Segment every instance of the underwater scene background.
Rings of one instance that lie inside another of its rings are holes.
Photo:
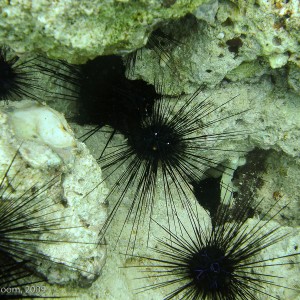
[[[233,0],[96,0],[90,1],[0,0],[0,197],[0,299],[61,297],[87,299],[300,299],[299,277],[300,79],[300,1],[262,0],[251,1]]]

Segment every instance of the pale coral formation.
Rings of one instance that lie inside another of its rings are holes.
[[[46,185],[55,178],[58,183],[47,189],[39,196],[47,200],[49,208],[41,218],[45,221],[56,219],[61,220],[60,229],[50,233],[43,232],[39,237],[42,242],[35,242],[36,247],[32,251],[43,255],[48,259],[36,262],[36,271],[47,277],[49,282],[63,284],[80,281],[79,285],[90,285],[100,274],[106,258],[106,248],[98,246],[97,236],[100,229],[107,216],[106,211],[105,198],[108,192],[103,182],[101,170],[95,160],[89,153],[85,145],[76,140],[63,115],[46,106],[27,101],[18,103],[14,102],[9,105],[2,106],[0,112],[1,132],[0,137],[0,166],[1,174],[6,171],[16,152],[20,153],[14,160],[7,176],[15,186],[15,191],[7,194],[10,202],[19,197],[26,191],[32,188],[40,188]],[[47,243],[47,240],[60,242]]]

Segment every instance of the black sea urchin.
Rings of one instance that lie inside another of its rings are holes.
[[[51,230],[58,230],[61,219],[54,218],[46,220],[42,217],[47,214],[50,214],[51,206],[47,198],[40,198],[45,191],[58,184],[58,177],[51,180],[46,184],[38,188],[32,186],[29,190],[25,191],[15,199],[11,198],[14,193],[23,183],[17,181],[19,170],[14,174],[11,180],[7,179],[11,167],[16,157],[16,155],[2,177],[0,188],[0,194],[1,198],[0,205],[0,253],[10,259],[17,260],[26,261],[34,263],[34,258],[46,258],[34,252],[33,243],[46,242],[38,239],[39,235],[45,232],[51,232]]]
[[[246,134],[238,131],[209,134],[205,133],[205,130],[234,115],[219,117],[205,123],[206,118],[222,107],[225,103],[216,109],[208,99],[201,101],[196,99],[201,90],[199,89],[181,105],[179,99],[162,98],[154,102],[152,113],[143,119],[140,127],[126,136],[126,140],[108,148],[110,151],[100,159],[100,163],[107,176],[117,173],[116,179],[109,195],[114,195],[115,200],[111,213],[100,233],[101,239],[110,225],[124,199],[130,197],[128,212],[124,220],[124,225],[132,218],[132,224],[128,247],[135,248],[136,234],[142,221],[147,220],[146,215],[152,216],[152,212],[155,208],[155,195],[158,190],[158,183],[160,180],[165,202],[165,216],[171,223],[174,214],[176,214],[176,199],[180,194],[181,204],[189,211],[190,202],[186,194],[192,190],[190,183],[200,179],[201,175],[209,168],[222,169],[205,151],[212,153],[218,151],[229,151],[213,146],[214,142],[224,139],[233,139],[237,136]],[[118,174],[118,170],[122,169],[125,164],[126,168]],[[118,214],[118,219],[122,216]],[[120,231],[122,233],[123,227]]]
[[[272,267],[299,264],[296,259],[299,255],[294,248],[289,250],[289,254],[276,256],[275,254],[262,258],[260,255],[263,250],[281,241],[286,237],[286,233],[281,233],[279,225],[268,227],[274,217],[282,211],[284,207],[269,217],[265,216],[271,212],[272,208],[258,220],[248,223],[248,214],[252,210],[249,205],[251,200],[232,215],[232,211],[229,206],[220,206],[215,217],[215,221],[210,230],[204,225],[202,220],[195,214],[189,216],[189,224],[181,222],[182,234],[175,233],[165,227],[158,225],[167,235],[166,239],[159,238],[157,248],[152,250],[157,253],[157,258],[142,257],[152,263],[141,266],[146,269],[146,273],[152,272],[147,278],[155,279],[155,283],[138,289],[142,292],[152,289],[165,288],[169,290],[165,294],[164,299],[175,299],[173,298],[200,300],[234,300],[281,299],[271,289],[280,288],[296,290],[274,280],[284,278],[273,274]]]
[[[92,125],[96,127],[89,131],[83,136],[84,141],[99,130],[105,125],[109,125],[113,129],[113,133],[119,132],[125,135],[129,132],[132,132],[140,123],[142,118],[150,112],[154,99],[158,97],[154,87],[141,80],[128,80],[125,76],[125,69],[121,56],[101,56],[89,61],[83,65],[75,65],[69,64],[63,61],[56,61],[46,60],[44,64],[41,62],[39,69],[45,74],[56,78],[56,84],[64,90],[59,96],[62,100],[75,101],[77,111],[72,120],[81,125]]]
[[[36,77],[37,69],[33,58],[25,59],[22,61],[18,56],[13,54],[9,48],[5,46],[0,46],[0,101],[2,100],[6,101],[11,100],[20,100],[23,98],[27,98],[35,100],[40,100],[36,92],[36,91],[44,89],[39,85]]]
[[[23,180],[26,173],[26,167],[22,166],[18,168],[13,166],[18,156],[18,151],[10,162],[0,161],[3,165],[8,164],[8,166],[1,175],[0,180],[0,284],[4,291],[13,291],[9,289],[14,286],[19,287],[22,285],[33,283],[31,275],[35,273],[36,267],[46,263],[50,269],[52,264],[57,265],[59,264],[71,269],[90,273],[89,271],[85,271],[83,267],[70,262],[66,259],[62,261],[56,258],[42,253],[37,250],[37,246],[41,244],[76,243],[81,244],[78,242],[58,239],[55,235],[56,232],[73,228],[74,227],[62,227],[61,222],[65,219],[62,217],[57,217],[54,207],[55,201],[49,199],[46,195],[46,191],[50,191],[54,192],[60,181],[60,174],[58,174],[42,185],[38,183],[24,189]],[[45,239],[41,237],[44,233],[52,237],[49,239]],[[10,292],[6,295],[10,300]],[[37,282],[41,281],[39,278]]]

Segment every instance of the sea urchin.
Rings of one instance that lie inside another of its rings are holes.
[[[271,212],[272,208],[258,220],[248,223],[248,214],[251,210],[250,201],[235,211],[228,206],[220,205],[213,224],[210,230],[201,224],[202,220],[196,214],[190,215],[190,224],[181,223],[182,234],[175,233],[158,224],[169,237],[165,239],[159,238],[158,247],[153,250],[160,257],[154,258],[143,257],[152,265],[147,265],[147,271],[152,273],[147,277],[155,278],[156,283],[140,288],[142,292],[151,289],[164,288],[169,287],[164,299],[172,299],[178,296],[181,299],[206,300],[242,300],[273,299],[281,299],[271,291],[276,287],[295,290],[275,281],[282,278],[269,269],[275,266],[281,266],[297,264],[296,258],[299,254],[294,248],[286,255],[276,256],[275,254],[262,257],[260,255],[263,250],[283,240],[287,235],[280,231],[280,225],[268,227],[272,219],[282,211],[284,207],[275,213],[271,213],[271,217],[265,217]]]
[[[201,101],[197,97],[202,90],[200,88],[182,104],[179,100],[162,97],[154,102],[151,113],[142,119],[140,126],[128,134],[123,142],[107,147],[108,150],[99,161],[107,177],[117,173],[117,177],[109,195],[115,195],[115,202],[109,217],[100,233],[101,239],[110,225],[124,199],[132,190],[128,212],[125,216],[124,225],[132,218],[133,223],[127,247],[135,248],[136,233],[142,220],[147,220],[147,216],[152,217],[152,212],[155,208],[155,195],[158,190],[158,182],[161,181],[165,204],[165,216],[172,222],[178,203],[173,199],[181,197],[181,204],[188,212],[191,203],[186,193],[192,192],[192,187],[190,183],[200,179],[204,172],[210,168],[222,170],[222,166],[213,159],[212,152],[230,151],[215,146],[215,142],[225,139],[233,140],[238,136],[245,135],[245,132],[233,130],[229,132],[224,132],[209,134],[206,130],[214,126],[223,120],[233,117],[235,114],[218,117],[213,117],[215,112],[232,99],[215,108],[211,101],[207,98]],[[122,169],[125,164],[126,168],[118,173],[117,171]],[[208,116],[214,118],[206,122]]]
[[[39,100],[38,94],[35,92],[44,90],[38,83],[36,75],[38,70],[34,62],[34,58],[30,58],[21,60],[20,57],[12,53],[11,49],[5,46],[0,46],[0,101],[2,100],[6,101],[11,100],[20,100],[23,98],[28,98],[34,100]]]

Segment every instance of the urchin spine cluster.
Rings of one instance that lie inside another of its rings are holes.
[[[205,150],[222,151],[209,146],[209,142],[221,139],[232,139],[245,133],[236,131],[213,135],[199,134],[209,126],[213,126],[223,119],[218,119],[205,123],[203,120],[206,116],[215,112],[209,101],[196,102],[200,89],[193,95],[178,109],[174,110],[177,101],[162,98],[151,90],[147,100],[135,98],[137,94],[131,95],[127,85],[125,91],[122,86],[115,95],[120,96],[122,100],[115,98],[113,102],[104,103],[104,115],[86,115],[89,120],[82,123],[98,124],[92,134],[105,125],[113,126],[113,133],[120,132],[126,137],[126,141],[108,154],[101,156],[100,162],[104,163],[103,168],[109,173],[114,173],[124,162],[128,163],[128,169],[120,175],[112,189],[111,195],[119,190],[120,195],[100,235],[103,237],[128,191],[135,185],[135,190],[130,209],[124,222],[134,213],[134,223],[131,233],[138,229],[145,210],[152,210],[154,201],[158,176],[164,179],[164,195],[174,209],[172,203],[175,193],[179,194],[185,209],[190,209],[189,200],[185,192],[192,189],[190,184],[199,179],[207,167],[223,170],[218,163],[200,153]],[[250,268],[259,268],[273,259],[261,260],[252,260],[257,253],[281,240],[283,236],[275,237],[278,228],[266,234],[260,234],[263,225],[254,226],[250,231],[254,234],[249,238],[249,232],[240,229],[245,225],[247,212],[246,208],[240,210],[238,219],[230,225],[226,225],[230,215],[226,209],[217,213],[214,224],[210,233],[205,232],[191,210],[189,216],[195,232],[196,240],[179,237],[167,228],[163,228],[172,239],[160,243],[164,250],[157,250],[158,254],[163,255],[165,259],[152,259],[163,272],[155,277],[175,276],[149,288],[163,287],[177,283],[183,284],[165,297],[169,300],[180,294],[185,299],[256,299],[255,292],[276,299],[276,297],[263,291],[261,284],[272,285],[269,274],[260,274]],[[0,69],[5,76],[0,78],[0,98],[5,101],[24,96],[37,99],[35,95],[27,91],[36,87],[31,72],[21,72],[27,65],[18,64],[18,56],[8,60],[6,48],[1,48],[0,57]],[[54,73],[57,78],[75,85],[72,94],[80,93],[94,96],[99,91],[89,84],[90,80],[84,68],[69,65],[63,62],[58,62],[63,65],[64,73]],[[85,110],[85,105],[90,105],[93,109],[97,104],[97,97],[92,97],[90,103],[80,103],[80,109]],[[148,46],[159,52],[161,45],[150,38]],[[37,68],[45,73],[54,74],[51,64]],[[15,265],[5,265],[4,269],[13,277]],[[133,71],[136,58],[135,52],[127,63]],[[5,232],[0,235],[3,246],[3,241],[12,242],[5,234],[6,227],[0,223]],[[185,228],[174,210],[173,218]],[[278,260],[290,257],[294,258],[299,253],[287,256],[273,258]],[[77,99],[72,96],[61,94],[61,98]],[[158,39],[166,38],[158,31]],[[133,249],[135,246],[135,237],[133,237]],[[146,88],[142,85],[141,92]],[[172,187],[168,184],[171,179]],[[122,108],[116,112],[121,104]]]
[[[40,101],[38,94],[38,92],[44,90],[39,84],[37,79],[38,69],[35,63],[33,58],[21,60],[20,57],[12,53],[11,49],[6,46],[0,46],[0,101],[17,100],[21,100],[27,98],[35,100]]]
[[[33,284],[46,281],[35,271],[40,265],[45,264],[50,268],[55,265],[71,270],[76,270],[91,274],[85,267],[69,262],[67,257],[63,260],[45,254],[37,249],[40,244],[50,245],[72,243],[81,244],[81,241],[73,241],[66,239],[61,239],[56,236],[57,232],[75,228],[61,225],[67,216],[63,217],[57,217],[54,207],[56,203],[49,199],[49,190],[54,191],[60,182],[60,174],[59,173],[42,185],[38,181],[23,191],[22,187],[24,175],[26,172],[26,166],[18,164],[18,150],[11,161],[1,161],[1,164],[9,166],[2,173],[0,179],[0,283],[1,291],[0,298],[10,299],[28,298],[27,293],[31,294],[35,288]],[[45,294],[40,296],[31,295],[30,297],[37,298],[47,298]],[[51,238],[42,238],[43,234],[51,235]],[[30,285],[34,288],[28,289]]]
[[[233,116],[217,118],[205,123],[205,117],[215,113],[217,109],[206,99],[200,102],[196,98],[203,88],[199,88],[182,106],[176,107],[178,99],[172,100],[162,97],[157,97],[151,102],[151,106],[136,109],[136,121],[130,130],[123,130],[126,126],[121,128],[112,124],[106,123],[114,128],[113,133],[120,132],[126,137],[123,143],[110,147],[112,136],[108,139],[105,150],[109,150],[100,157],[99,161],[105,171],[109,174],[116,173],[123,164],[127,164],[126,170],[117,176],[116,183],[112,186],[110,195],[118,195],[109,217],[99,235],[102,239],[116,216],[120,207],[129,191],[133,190],[133,197],[120,234],[128,221],[132,216],[133,221],[126,254],[131,246],[133,251],[136,244],[136,235],[147,211],[151,211],[155,205],[155,201],[165,200],[171,210],[166,214],[177,220],[178,225],[182,223],[175,210],[175,194],[180,195],[180,200],[186,210],[191,209],[186,190],[192,191],[191,183],[199,181],[207,168],[214,168],[222,172],[224,168],[211,158],[201,154],[204,150],[217,151],[227,151],[212,147],[209,143],[222,139],[232,139],[243,136],[248,133],[240,131],[234,131],[210,135],[205,134],[205,129]],[[167,300],[179,295],[186,299],[255,299],[254,290],[264,296],[263,290],[259,288],[260,284],[273,284],[267,280],[259,278],[259,274],[254,272],[252,277],[245,274],[241,271],[243,264],[249,263],[249,268],[245,265],[246,271],[256,267],[260,268],[264,261],[251,261],[263,248],[277,242],[276,238],[272,239],[272,232],[265,235],[260,235],[260,229],[255,233],[253,240],[249,240],[240,228],[246,221],[247,210],[236,212],[245,216],[232,224],[231,228],[226,227],[220,220],[220,213],[214,216],[214,223],[212,231],[208,235],[200,226],[199,220],[191,218],[197,239],[189,241],[176,237],[175,233],[165,227],[165,231],[173,239],[163,244],[164,250],[157,251],[159,255],[166,254],[166,260],[152,259],[163,263],[159,267],[162,271],[165,265],[172,265],[174,269],[166,268],[162,278],[172,275],[172,279],[163,282],[154,287],[162,287],[177,282],[183,285],[167,296]],[[158,177],[163,179],[164,199],[155,199],[157,182]],[[230,220],[228,211],[223,211],[223,222]],[[121,118],[128,119],[133,119],[126,111]],[[134,53],[132,62],[135,63],[137,53]],[[246,246],[242,248],[241,239],[245,242]],[[264,242],[271,238],[270,244]],[[277,257],[278,261],[286,257]],[[190,282],[183,281],[189,277]],[[227,236],[226,230],[232,233]],[[294,258],[297,254],[293,254],[290,258]],[[188,215],[193,215],[192,209]],[[236,253],[232,250],[236,246]],[[194,246],[198,242],[198,247]],[[77,87],[81,88],[79,83]]]
[[[207,150],[217,153],[228,150],[212,146],[213,142],[223,139],[232,140],[239,136],[243,136],[247,133],[240,131],[235,131],[212,134],[206,134],[205,130],[227,118],[233,117],[235,114],[222,118],[216,118],[205,124],[205,118],[216,112],[217,108],[207,99],[200,101],[196,99],[202,91],[202,86],[182,104],[179,97],[175,99],[161,97],[155,100],[150,114],[143,118],[134,131],[127,134],[125,142],[118,144],[111,153],[104,154],[100,161],[103,169],[109,173],[119,168],[126,163],[128,167],[119,176],[112,188],[110,193],[119,195],[110,215],[100,234],[102,238],[115,217],[119,208],[128,192],[133,189],[134,195],[131,200],[132,203],[124,221],[124,225],[130,217],[134,218],[128,245],[130,249],[134,252],[136,236],[133,232],[138,232],[141,220],[144,220],[146,213],[154,209],[156,201],[165,201],[170,204],[166,208],[166,214],[174,221],[173,215],[177,213],[174,199],[180,195],[182,204],[186,210],[190,209],[191,204],[187,194],[192,191],[191,183],[199,179],[208,168],[216,169],[222,171],[224,167],[203,153]],[[155,199],[158,179],[163,179],[164,199]]]
[[[270,255],[266,258],[260,258],[260,252],[278,243],[286,238],[286,234],[280,232],[280,225],[265,233],[265,226],[277,215],[282,211],[285,207],[271,214],[271,217],[266,217],[266,213],[262,218],[255,221],[254,225],[249,226],[247,222],[249,213],[252,208],[248,205],[252,202],[252,198],[237,210],[235,210],[233,221],[231,206],[224,206],[224,199],[223,199],[215,216],[215,221],[209,231],[197,214],[190,215],[189,221],[193,225],[188,227],[181,221],[182,234],[176,233],[163,226],[157,224],[165,233],[167,237],[158,239],[158,247],[152,250],[160,257],[142,257],[146,262],[148,276],[143,278],[154,278],[159,282],[139,288],[140,293],[152,289],[162,288],[166,291],[163,299],[179,299],[210,300],[228,300],[235,299],[240,300],[257,299],[281,299],[265,289],[265,287],[290,289],[296,291],[298,289],[276,283],[273,279],[281,279],[280,275],[274,275],[271,270],[272,266],[291,266],[297,264],[300,253],[295,251],[291,254],[279,256]]]

